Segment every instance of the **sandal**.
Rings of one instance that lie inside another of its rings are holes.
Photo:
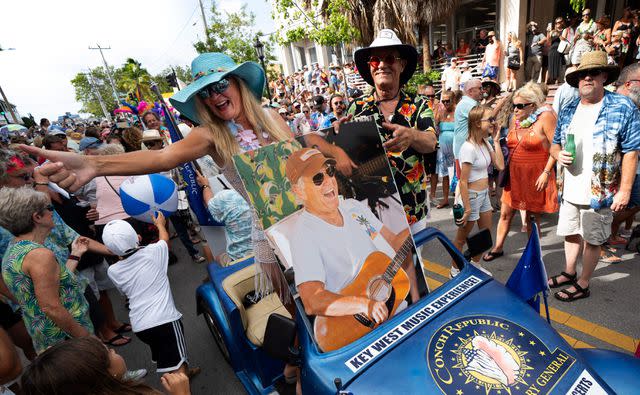
[[[558,275],[552,277],[548,279],[551,280],[551,284],[547,284],[552,288],[556,288],[565,285],[569,284],[573,284],[576,282],[577,276],[577,272],[572,275],[571,275],[563,271]],[[562,276],[563,276],[569,279],[561,282],[557,280]]]
[[[435,207],[438,209],[442,209],[450,206],[448,202],[444,203],[440,203]]]
[[[102,342],[106,345],[109,345],[113,347],[116,347],[123,346],[130,343],[131,342],[131,338],[123,336],[124,335],[118,334],[117,335],[108,340]],[[124,341],[126,342],[117,344],[116,342],[120,340],[126,340]]]
[[[133,331],[132,330],[132,328],[130,324],[128,323],[123,323],[121,326],[116,329],[113,331],[119,334],[120,334]]]
[[[497,251],[490,251],[484,255],[482,259],[486,262],[488,262],[492,261],[497,258],[501,257],[505,254],[504,253],[503,251],[495,252]]]
[[[599,261],[604,263],[615,264],[621,263],[623,260],[622,258],[612,253],[610,254],[604,254],[606,255],[600,257]]]
[[[584,288],[580,286],[576,281],[573,285],[575,287],[575,291],[572,292],[567,289],[564,289],[558,292],[554,293],[554,297],[559,300],[565,302],[571,302],[580,299],[589,297],[590,295],[589,287]],[[563,294],[567,296],[566,298],[559,295]]]

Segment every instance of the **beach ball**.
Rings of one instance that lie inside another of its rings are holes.
[[[152,216],[156,212],[161,211],[167,218],[177,210],[178,200],[178,196],[176,183],[168,177],[158,174],[149,174],[151,175],[136,176],[126,179],[121,185],[119,189],[122,206],[127,214],[134,218],[148,223],[152,223]]]

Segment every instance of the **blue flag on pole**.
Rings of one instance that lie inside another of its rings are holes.
[[[532,229],[530,238],[524,251],[517,265],[506,283],[506,287],[528,303],[538,312],[540,311],[540,304],[539,293],[542,292],[547,312],[547,318],[549,321],[549,316],[547,300],[547,295],[548,287],[546,270],[542,258],[539,236],[536,224],[532,221]]]

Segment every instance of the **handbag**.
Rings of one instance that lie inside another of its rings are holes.
[[[570,47],[569,42],[564,40],[561,40],[559,44],[558,43],[557,52],[559,52],[561,54],[568,54]]]
[[[514,152],[516,151],[522,140],[521,138],[517,144],[512,151],[509,152],[507,158],[505,162],[505,168],[499,173],[498,178],[498,183],[499,187],[506,188],[510,187],[510,161]],[[517,133],[516,136],[517,138]]]
[[[508,61],[508,68],[515,69],[519,69],[521,65],[520,62],[519,57],[515,57],[513,58],[509,58]]]

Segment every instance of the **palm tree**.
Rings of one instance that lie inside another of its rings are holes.
[[[134,94],[137,98],[138,102],[145,98],[152,98],[153,96],[150,90],[151,76],[147,70],[142,67],[141,63],[132,58],[128,58],[123,66],[119,71],[117,79],[122,88],[127,91],[127,94]]]
[[[349,0],[351,11],[349,17],[351,21],[361,32],[360,45],[367,45],[372,42],[377,31],[383,27],[393,29],[404,43],[416,45],[417,41],[415,32],[417,26],[421,39],[423,58],[423,69],[427,72],[430,68],[431,58],[428,29],[430,24],[438,22],[450,16],[457,6],[458,0]]]

